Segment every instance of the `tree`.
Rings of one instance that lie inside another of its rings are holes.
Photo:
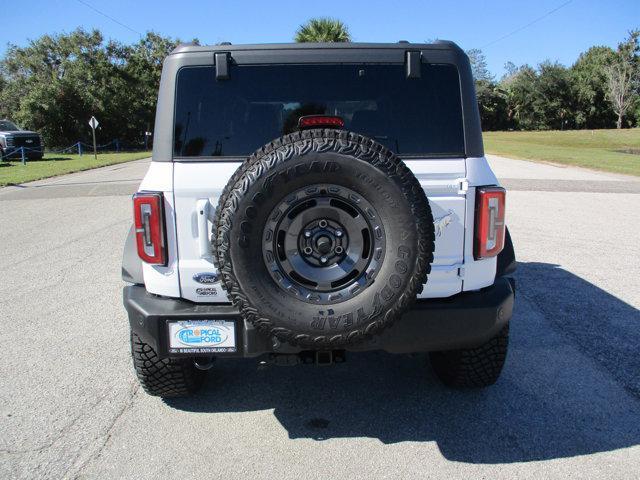
[[[34,41],[23,49],[11,44],[0,67],[7,86],[3,90],[0,102],[7,111],[1,112],[18,122],[21,126],[42,132],[48,144],[68,144],[78,139],[78,133],[94,111],[100,113],[104,98],[100,86],[105,83],[99,80],[113,73],[105,51],[102,47],[103,37],[98,31],[87,32],[80,29],[69,34],[57,36],[46,35]]]
[[[489,71],[487,65],[485,56],[482,51],[483,50],[473,48],[467,51],[466,52],[470,62],[473,75],[476,82],[481,81],[493,81],[493,75]]]
[[[534,105],[537,77],[536,71],[528,65],[524,65],[514,70],[512,74],[504,77],[499,84],[502,89],[506,92],[507,98],[507,121],[512,124],[517,128],[527,130],[539,129],[539,123],[535,113]]]
[[[507,73],[500,82],[499,86],[506,92],[507,100],[507,123],[516,128],[525,130],[560,129],[575,127],[576,123],[576,110],[575,91],[572,80],[571,72],[564,66],[556,62],[545,61],[535,69],[527,65],[517,67],[511,63],[507,69]]]
[[[537,123],[536,128],[561,130],[568,127],[575,127],[575,98],[569,70],[557,62],[546,61],[539,65],[535,83],[535,90],[533,103],[534,113]]]
[[[112,41],[105,43],[102,34],[96,30],[89,32],[79,29],[68,34],[52,36],[45,35],[23,47],[11,45],[0,63],[0,116],[13,119],[22,126],[42,133],[48,146],[68,146],[79,140],[88,141],[90,137],[89,119],[93,114],[100,120],[99,135],[106,142],[117,139],[123,144],[141,144],[144,137],[144,132],[153,122],[162,61],[179,41],[148,32],[136,45],[126,46]]]
[[[126,98],[127,104],[126,108],[122,107],[120,111],[126,111],[127,117],[120,120],[127,123],[127,130],[135,133],[136,137],[129,141],[141,140],[140,134],[150,129],[153,124],[163,62],[165,57],[175,48],[179,40],[165,37],[153,32],[147,32],[145,36],[136,43],[129,46],[120,46],[119,57],[123,62],[120,74],[126,85]],[[194,39],[191,43],[199,44],[198,40]]]
[[[300,43],[309,42],[351,42],[350,34],[346,25],[339,20],[330,18],[315,18],[308,21],[308,22],[300,26],[295,35],[295,41]]]
[[[576,110],[576,127],[581,128],[611,128],[615,123],[615,115],[608,99],[608,78],[605,70],[615,61],[615,53],[613,49],[603,46],[595,46],[581,54],[576,62],[571,68],[570,72],[574,91]]]
[[[640,81],[640,62],[639,57],[640,47],[639,43],[640,33],[640,29],[630,32],[628,39],[619,44],[614,63],[607,67],[606,72],[608,83],[608,97],[617,116],[616,126],[618,129],[622,128],[623,120],[627,112],[635,102],[634,94],[638,93],[638,84]]]
[[[503,130],[510,128],[511,126],[508,120],[508,97],[507,92],[494,82],[486,80],[480,80],[476,82],[476,93],[480,113],[482,129],[486,131]]]
[[[519,71],[520,67],[519,67],[514,63],[510,61],[507,61],[504,65],[505,74],[502,79],[504,80],[505,79],[513,76]]]

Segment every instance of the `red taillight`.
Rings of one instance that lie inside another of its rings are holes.
[[[475,228],[474,259],[479,259],[496,256],[502,251],[504,245],[505,227],[505,199],[506,193],[504,189],[499,187],[480,187],[476,191]]]
[[[337,116],[319,115],[310,115],[306,116],[299,117],[298,127],[301,129],[310,128],[340,128],[344,127],[344,121],[341,117]]]
[[[157,192],[140,192],[133,195],[134,215],[134,219],[137,249],[139,257],[147,263],[157,265],[166,265],[167,258],[166,253],[166,246],[164,224],[163,195]]]

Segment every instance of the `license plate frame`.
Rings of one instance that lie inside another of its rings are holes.
[[[167,325],[167,348],[169,354],[184,354],[188,355],[203,354],[236,353],[238,348],[237,333],[237,322],[232,319],[185,319],[183,320],[168,320]]]

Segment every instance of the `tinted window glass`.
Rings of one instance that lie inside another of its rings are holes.
[[[174,138],[174,155],[179,156],[246,156],[269,141],[296,130],[299,116],[314,114],[338,115],[345,120],[345,128],[374,138],[398,154],[407,155],[462,155],[464,151],[460,90],[457,69],[450,65],[423,65],[421,78],[407,79],[404,65],[296,65],[232,66],[229,80],[215,81],[215,67],[189,67],[181,69],[178,75]]]
[[[9,121],[6,121],[0,120],[0,131],[18,131],[19,129],[15,124]]]

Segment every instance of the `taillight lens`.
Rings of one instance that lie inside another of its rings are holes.
[[[134,217],[137,249],[139,257],[147,263],[157,265],[166,265],[167,261],[164,222],[163,197],[162,193],[156,192],[140,192],[133,195]]]
[[[299,129],[312,128],[321,128],[325,127],[332,128],[340,128],[344,127],[344,121],[341,117],[337,116],[321,115],[309,115],[307,116],[303,116],[299,118],[298,125]]]
[[[491,257],[498,255],[504,246],[505,228],[505,201],[506,193],[504,189],[499,187],[482,187],[476,189],[475,232],[474,255],[475,259],[479,259]]]

